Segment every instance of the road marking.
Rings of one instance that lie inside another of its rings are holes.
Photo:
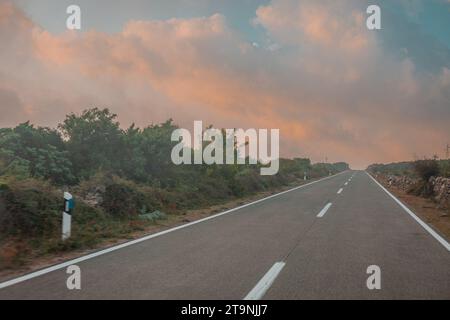
[[[332,205],[331,201],[330,203],[329,203],[326,205],[325,206],[319,213],[317,216],[319,218],[323,217],[325,214],[329,209]]]
[[[247,295],[243,300],[260,300],[264,295],[273,283],[276,278],[284,267],[286,263],[282,262],[276,262],[256,285]]]
[[[347,186],[348,184],[348,182],[347,182],[343,185]]]
[[[429,225],[424,222],[405,205],[398,199],[392,194],[374,178],[366,171],[366,174],[383,190],[396,202],[418,223],[432,236],[440,243],[449,251],[450,251],[450,244],[442,237],[432,229]]]
[[[305,187],[330,179],[346,172],[346,171],[302,185],[255,201],[223,212],[182,225],[137,239],[133,240],[114,246],[83,256],[52,266],[40,270],[0,283],[0,289],[2,289],[46,274],[76,264],[120,249],[149,240],[166,234],[198,224],[244,208],[264,201]]]
[[[343,188],[340,188],[337,193],[337,194],[341,194],[343,190]]]

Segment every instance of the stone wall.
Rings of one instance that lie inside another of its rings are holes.
[[[401,176],[389,175],[386,179],[389,187],[396,187],[406,191],[410,190],[410,188],[414,186],[418,181],[419,180],[415,179],[405,176]]]
[[[438,177],[431,177],[429,181],[429,183],[433,189],[434,199],[439,205],[440,208],[450,208],[450,178]]]
[[[438,177],[431,177],[428,183],[429,187],[433,192],[433,200],[437,203],[439,208],[446,209],[450,209],[450,178]],[[379,176],[389,187],[393,187],[401,189],[407,192],[413,189],[415,185],[419,182],[419,180],[405,176],[387,175],[389,176]]]

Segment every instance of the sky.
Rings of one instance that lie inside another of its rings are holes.
[[[37,125],[55,127],[71,112],[78,113],[89,107],[110,108],[125,128],[133,122],[142,127],[171,118],[182,127],[191,129],[195,119],[219,128],[280,128],[280,152],[283,157],[308,157],[315,161],[346,161],[354,168],[364,168],[371,163],[403,161],[435,155],[444,156],[446,143],[450,143],[450,0],[341,0],[240,0],[135,0],[121,1],[99,0],[0,0],[0,127],[13,126],[29,120]],[[66,30],[66,8],[72,4],[80,5],[82,29],[77,31]],[[382,29],[369,31],[366,27],[366,9],[370,3],[380,5]]]

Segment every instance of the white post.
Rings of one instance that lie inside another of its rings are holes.
[[[306,172],[304,172],[304,179],[306,182],[307,179]]]
[[[71,216],[73,205],[73,198],[71,194],[67,192],[64,192],[64,210],[62,214],[62,239],[63,241],[67,239],[71,236]]]
[[[66,213],[67,212],[63,212],[62,233],[62,239],[63,241],[67,239],[71,236],[71,215]]]

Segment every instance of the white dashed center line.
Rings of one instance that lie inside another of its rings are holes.
[[[325,214],[329,209],[332,205],[331,201],[330,203],[329,203],[326,205],[325,206],[319,213],[317,216],[319,218],[323,217]]]
[[[284,268],[285,264],[284,262],[276,262],[247,295],[243,300],[260,300],[264,295],[273,283],[276,278],[283,268]]]

